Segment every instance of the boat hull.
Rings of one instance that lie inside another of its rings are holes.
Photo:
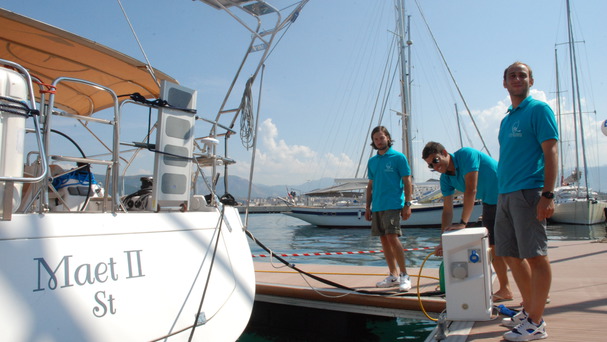
[[[595,200],[588,200],[580,198],[574,198],[560,201],[556,201],[554,215],[549,219],[553,222],[572,224],[578,224],[589,225],[604,222],[606,221],[605,215],[605,211],[607,207],[607,202]]]
[[[349,207],[293,207],[290,212],[283,213],[289,216],[295,217],[311,224],[321,227],[360,228],[371,228],[371,222],[365,219],[365,206],[351,206]],[[412,213],[409,219],[401,222],[401,227],[440,227],[443,207],[441,202],[436,204],[430,204],[416,205],[412,206]],[[471,221],[475,221],[482,213],[482,204],[476,203],[471,216]],[[454,208],[454,218],[461,217],[462,205],[456,205]]]
[[[255,287],[254,269],[247,239],[237,209],[225,206],[225,220],[220,221],[221,211],[212,208],[204,212],[93,213],[14,214],[11,221],[0,221],[0,292],[2,297],[0,341],[150,341],[175,333],[168,341],[187,341],[198,312],[202,312],[192,340],[219,341],[235,341],[246,326],[252,310]],[[221,221],[221,229],[215,229]]]

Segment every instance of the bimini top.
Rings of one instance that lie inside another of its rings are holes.
[[[55,27],[0,8],[0,58],[17,63],[28,69],[31,75],[40,79],[43,83],[50,84],[58,77],[68,77],[82,79],[111,88],[118,96],[138,92],[146,98],[158,98],[160,88],[148,71],[146,64],[100,44]],[[113,106],[112,98],[105,92],[92,87],[72,82],[59,83],[55,100],[55,106],[71,114],[90,115],[100,110]],[[157,81],[166,80],[177,83],[173,78],[155,69]]]

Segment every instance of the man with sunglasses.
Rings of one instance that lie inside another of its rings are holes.
[[[498,195],[497,180],[497,162],[487,154],[472,148],[465,147],[450,154],[441,143],[431,141],[427,143],[422,152],[422,157],[428,164],[429,168],[440,173],[440,186],[443,197],[443,207],[441,228],[443,232],[449,230],[462,229],[466,227],[471,218],[475,200],[480,199],[483,203],[482,220],[483,226],[487,228],[489,233],[489,242],[493,259],[492,263],[499,282],[499,290],[493,294],[493,302],[512,300],[513,296],[507,274],[507,266],[504,258],[495,256],[494,245],[495,245],[494,232],[497,199]],[[464,193],[464,201],[461,218],[458,223],[453,224],[453,204],[456,190]],[[436,247],[435,254],[442,257],[442,243]]]
[[[407,220],[411,214],[412,185],[410,167],[405,155],[392,149],[392,139],[387,129],[383,125],[374,128],[371,134],[372,142],[371,146],[379,152],[368,160],[368,175],[369,181],[367,185],[365,219],[372,222],[371,232],[372,236],[379,236],[390,273],[383,281],[378,282],[376,286],[380,288],[394,287],[398,286],[399,290],[405,292],[411,289],[411,281],[406,269],[404,250],[399,238],[402,234],[400,220]]]
[[[498,181],[499,193],[496,220],[496,253],[505,257],[523,298],[523,310],[511,318],[504,319],[501,323],[513,329],[503,335],[505,339],[511,341],[526,341],[547,338],[546,325],[543,319],[543,315],[551,283],[551,268],[547,253],[547,244],[546,221],[554,212],[553,191],[556,181],[558,166],[558,129],[553,111],[547,104],[529,96],[530,88],[534,83],[532,71],[527,64],[516,62],[506,68],[503,75],[503,85],[510,95],[511,105],[501,122],[498,137],[500,145],[500,158],[498,166]]]

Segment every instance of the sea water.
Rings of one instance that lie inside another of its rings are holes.
[[[379,238],[370,236],[370,229],[352,228],[320,228],[284,214],[251,214],[248,218],[248,229],[260,243],[277,254],[287,254],[283,258],[291,264],[319,264],[342,265],[386,266],[381,249]],[[364,324],[366,325],[364,340],[375,341],[394,341],[398,340],[415,341],[424,341],[436,325],[432,320],[420,320],[366,316]],[[405,249],[420,249],[405,251],[407,267],[419,268],[426,258],[440,241],[440,228],[404,228],[401,241]],[[550,240],[592,240],[604,238],[607,234],[606,224],[588,226],[568,225],[548,225],[548,235]],[[250,325],[238,341],[244,342],[285,341],[317,341],[324,340],[316,335],[294,337],[283,332],[258,332]],[[270,258],[261,256],[270,254],[263,248],[250,239],[251,251],[256,262],[270,262]],[[442,259],[432,256],[427,259],[424,268],[438,268]],[[332,255],[306,256],[295,256],[295,254],[330,253]],[[347,252],[366,252],[361,254],[345,255],[336,254]],[[247,221],[243,214],[243,222]],[[274,258],[272,262],[279,262]],[[335,341],[334,336],[330,340]]]

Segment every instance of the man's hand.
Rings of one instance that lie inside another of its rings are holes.
[[[537,219],[538,221],[542,221],[552,216],[554,212],[554,203],[553,199],[549,199],[545,197],[541,196],[539,202],[537,206]]]
[[[411,207],[409,206],[404,206],[401,211],[401,216],[403,220],[407,220],[411,215]]]
[[[443,256],[443,250],[442,243],[438,244],[440,245],[435,246],[435,255],[438,256]]]
[[[367,221],[371,221],[372,219],[371,211],[370,208],[366,208],[365,211],[365,218]]]

